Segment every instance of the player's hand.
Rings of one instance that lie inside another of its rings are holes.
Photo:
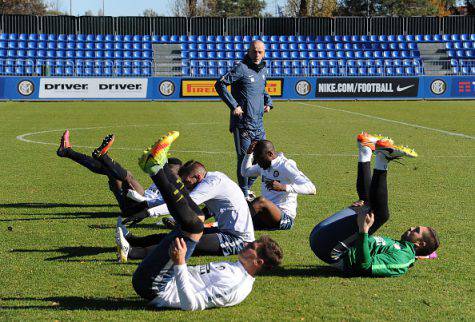
[[[149,217],[149,213],[145,210],[144,210],[123,219],[122,224],[126,225],[124,224],[130,223],[129,226],[129,227],[134,226],[146,218]]]
[[[266,113],[270,111],[271,110],[271,106],[266,106],[268,105],[264,106],[264,113]]]
[[[352,203],[353,208],[354,207],[359,207],[364,205],[365,203],[365,201],[363,200],[359,200]]]
[[[241,107],[239,106],[237,106],[232,112],[233,115],[235,116],[242,117],[242,116],[244,113]]]
[[[257,140],[253,140],[255,141],[252,141],[248,148],[246,153],[248,154],[252,154],[254,151],[256,144],[257,146],[258,141]]]
[[[173,261],[175,265],[181,265],[186,263],[185,258],[187,250],[187,247],[185,242],[183,238],[179,238],[177,237],[174,242],[171,248],[170,252],[170,256]]]
[[[369,214],[360,213],[357,218],[358,228],[359,226],[359,232],[364,233],[368,233],[371,226],[373,225],[374,221],[374,215],[372,212],[368,213]]]
[[[286,191],[286,185],[279,182],[279,181],[274,180],[270,180],[265,182],[266,187],[268,190],[281,191]]]

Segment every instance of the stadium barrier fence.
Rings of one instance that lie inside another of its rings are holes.
[[[308,17],[304,18],[282,17],[265,17],[261,18],[247,17],[190,17],[129,17],[91,16],[39,16],[17,15],[0,15],[0,33],[19,33],[84,34],[120,34],[143,35],[229,35],[367,35],[430,34],[475,33],[475,16],[420,17],[328,17]]]
[[[107,78],[103,77],[51,77],[24,76],[20,77],[0,77],[0,100],[157,100],[219,100],[214,87],[216,78],[156,77]],[[454,99],[475,99],[475,76],[416,76],[412,77],[268,77],[267,82],[267,90],[274,99],[293,100],[370,100],[377,99],[381,100]]]

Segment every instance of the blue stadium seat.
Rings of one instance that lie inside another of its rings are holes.
[[[460,41],[460,35],[458,34],[452,34],[451,36],[451,40],[454,41]]]
[[[15,42],[9,41],[8,44],[8,48],[11,49],[16,49],[17,47],[17,43]]]
[[[42,41],[44,42],[48,41],[48,35],[46,34],[39,34],[37,39],[38,41]]]
[[[415,41],[418,42],[424,42],[424,36],[421,34],[417,34],[415,37]]]
[[[225,37],[222,35],[217,35],[216,38],[216,43],[220,44],[225,42]]]
[[[415,40],[415,36],[413,35],[406,35],[405,38],[407,42],[414,42]]]
[[[470,34],[470,39],[471,41],[475,41],[475,34]]]
[[[9,34],[8,40],[13,41],[17,41],[18,39],[18,35],[16,33],[13,33]]]
[[[368,67],[367,73],[369,76],[373,76],[378,75],[377,69],[374,67],[370,67],[369,69]]]
[[[133,36],[131,35],[124,35],[123,38],[123,42],[125,43],[129,43],[133,42]]]
[[[0,49],[0,58],[5,58],[7,55],[7,51],[4,49]],[[0,64],[4,62],[0,60]]]
[[[46,51],[44,50],[37,50],[36,53],[36,57],[39,58],[46,58],[47,54],[46,56]]]
[[[424,39],[425,42],[432,42],[433,40],[433,36],[430,34],[425,34],[423,39]]]
[[[393,76],[395,75],[395,71],[394,68],[390,67],[386,67],[388,68],[385,68],[385,74],[389,76]]]
[[[395,70],[395,74],[399,76],[401,76],[405,74],[405,72],[404,68],[400,67],[396,67]]]
[[[18,36],[18,41],[27,41],[28,39],[28,34],[23,33]]]

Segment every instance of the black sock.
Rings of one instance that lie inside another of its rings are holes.
[[[109,173],[104,165],[100,162],[91,157],[81,153],[77,152],[70,148],[68,148],[66,153],[65,156],[66,157],[87,168],[91,171],[95,173],[104,175],[108,175]]]
[[[369,194],[371,183],[371,169],[370,162],[358,162],[357,177],[356,186],[358,195],[360,200],[369,201]]]
[[[112,176],[116,179],[123,181],[124,181],[127,175],[127,170],[123,168],[120,164],[109,157],[107,153],[99,157],[99,161],[103,163],[107,168],[110,172],[111,176]]]
[[[152,180],[160,191],[163,198],[166,203],[170,213],[184,231],[190,233],[198,233],[202,232],[204,227],[202,222],[190,205],[194,203],[193,201],[189,202],[185,195],[189,193],[185,190],[180,191],[174,184],[170,183],[164,170],[165,169],[160,169],[155,175],[151,176]]]
[[[374,169],[371,183],[370,194],[370,198],[371,208],[375,216],[375,220],[373,225],[370,230],[370,234],[374,232],[386,222],[389,218],[388,198],[387,183],[387,171],[383,170]]]
[[[164,171],[167,178],[169,182],[174,184],[176,188],[180,191],[187,201],[190,208],[194,211],[196,215],[200,216],[203,215],[202,211],[199,207],[191,198],[188,191],[183,183],[179,177],[172,173],[167,163],[163,168]]]

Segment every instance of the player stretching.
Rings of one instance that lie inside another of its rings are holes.
[[[414,263],[417,256],[426,256],[435,252],[439,245],[438,235],[433,228],[422,226],[412,227],[404,233],[399,241],[384,237],[370,236],[375,232],[389,219],[387,183],[388,162],[405,156],[416,157],[416,153],[411,149],[394,145],[392,140],[375,136],[365,133],[360,133],[357,138],[359,149],[357,183],[357,190],[360,201],[356,202],[351,206],[335,214],[318,224],[313,230],[310,236],[310,245],[317,257],[349,274],[364,276],[397,276],[405,274]],[[370,165],[373,149],[375,153],[375,164],[372,178]]]
[[[196,205],[205,204],[207,213],[214,216],[217,223],[217,227],[206,228],[202,237],[196,247],[195,255],[202,255],[225,256],[238,254],[246,242],[251,242],[255,240],[253,222],[248,204],[239,186],[223,173],[215,171],[207,171],[204,165],[196,161],[187,161],[180,169],[179,174],[191,198]],[[116,234],[116,241],[119,248],[119,258],[123,262],[129,258],[134,259],[141,259],[147,254],[151,246],[157,245],[166,234],[158,234],[142,237],[136,237],[130,234],[124,226],[118,223]],[[152,208],[146,213],[142,212],[125,219],[124,222],[136,222],[143,219],[148,215],[157,216],[169,214],[171,210],[165,204]]]
[[[316,194],[316,189],[314,185],[297,167],[295,161],[288,159],[282,154],[276,152],[272,143],[266,140],[252,142],[242,163],[241,172],[244,177],[262,176],[262,196],[252,201],[252,206],[255,212],[253,219],[255,229],[275,229],[282,230],[291,229],[294,223],[297,212],[297,194],[305,194],[312,195]],[[253,158],[257,164],[253,165]]]
[[[92,157],[78,152],[73,149],[70,140],[70,132],[66,129],[61,138],[60,145],[56,152],[59,157],[70,159],[85,167],[94,173],[107,176],[109,180],[109,188],[113,193],[118,203],[122,213],[126,217],[136,213],[145,212],[150,208],[164,203],[164,202],[154,184],[146,189],[135,179],[131,172],[127,170],[109,156],[108,152],[115,140],[115,136],[111,133],[105,137],[99,147],[92,152]],[[176,158],[170,158],[169,162],[169,166],[176,175],[181,166],[182,162]]]
[[[174,230],[142,261],[133,275],[133,286],[138,295],[148,300],[155,307],[164,307],[179,308],[183,310],[202,310],[207,308],[231,306],[238,304],[244,300],[251,292],[254,281],[254,277],[259,271],[269,269],[279,265],[282,259],[282,251],[278,244],[268,237],[262,237],[258,240],[250,243],[239,253],[239,259],[236,263],[224,262],[210,263],[206,265],[191,267],[187,267],[186,261],[192,254],[203,233],[203,214],[197,211],[198,207],[191,199],[184,188],[184,184],[169,171],[166,156],[171,144],[178,136],[178,132],[171,132],[144,153],[139,161],[139,165],[145,172],[149,174],[161,193],[172,215],[180,226],[180,230]]]

